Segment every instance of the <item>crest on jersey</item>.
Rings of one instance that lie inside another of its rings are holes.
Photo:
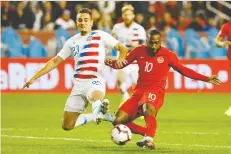
[[[93,36],[91,34],[87,39],[87,41],[91,41]]]
[[[163,63],[164,62],[164,58],[161,56],[157,58],[157,62],[159,63]]]

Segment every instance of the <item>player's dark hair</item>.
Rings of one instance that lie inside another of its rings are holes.
[[[151,30],[150,30],[149,34],[150,36],[155,35],[160,35],[161,37],[161,34],[159,30],[155,29]]]
[[[79,13],[86,13],[90,15],[92,18],[92,11],[90,9],[86,8],[81,8],[83,9],[80,9]]]

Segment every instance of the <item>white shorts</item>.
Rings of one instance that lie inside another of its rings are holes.
[[[130,81],[134,84],[137,84],[138,74],[139,69],[138,64],[131,64],[122,69],[126,75],[126,77],[128,77],[131,79],[125,79],[128,80],[132,80]]]
[[[78,80],[74,79],[74,86],[72,89],[71,93],[68,98],[65,106],[64,111],[75,112],[82,113],[86,108],[89,102],[88,99],[93,91],[97,90],[102,91],[105,95],[106,91],[106,87],[105,80],[102,78],[95,78],[86,81],[82,80]]]

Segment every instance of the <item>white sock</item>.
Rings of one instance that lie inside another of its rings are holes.
[[[95,115],[93,114],[80,114],[77,120],[76,119],[75,127],[86,124],[87,123],[93,120],[94,120]]]
[[[108,121],[112,122],[117,118],[115,116],[111,116],[113,117]]]
[[[98,100],[92,103],[92,112],[94,115],[98,115],[99,114],[101,110],[101,106],[102,102],[99,100]]]
[[[120,90],[122,94],[123,100],[126,100],[130,97],[127,90],[128,88],[127,84],[126,83],[125,81],[124,83],[120,84]]]
[[[153,138],[149,136],[145,136],[144,139],[145,141],[149,141],[152,142],[153,140]]]

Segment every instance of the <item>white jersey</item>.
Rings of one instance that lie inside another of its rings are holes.
[[[105,32],[98,30],[96,30],[89,33],[89,34],[85,36],[81,36],[80,33],[75,35],[66,41],[63,47],[59,53],[58,54],[61,58],[65,60],[69,57],[74,56],[75,62],[75,72],[74,77],[78,79],[90,79],[94,78],[103,77],[102,72],[103,67],[105,66],[104,62],[106,54],[106,48],[109,47],[115,48],[113,47],[119,42],[109,34]]]
[[[138,45],[140,40],[145,41],[146,41],[146,33],[144,28],[140,25],[135,22],[133,22],[133,24],[128,28],[126,27],[124,23],[119,23],[114,25],[112,32],[112,33],[116,34],[116,38],[130,50],[131,48],[130,42],[131,42],[137,46]]]

